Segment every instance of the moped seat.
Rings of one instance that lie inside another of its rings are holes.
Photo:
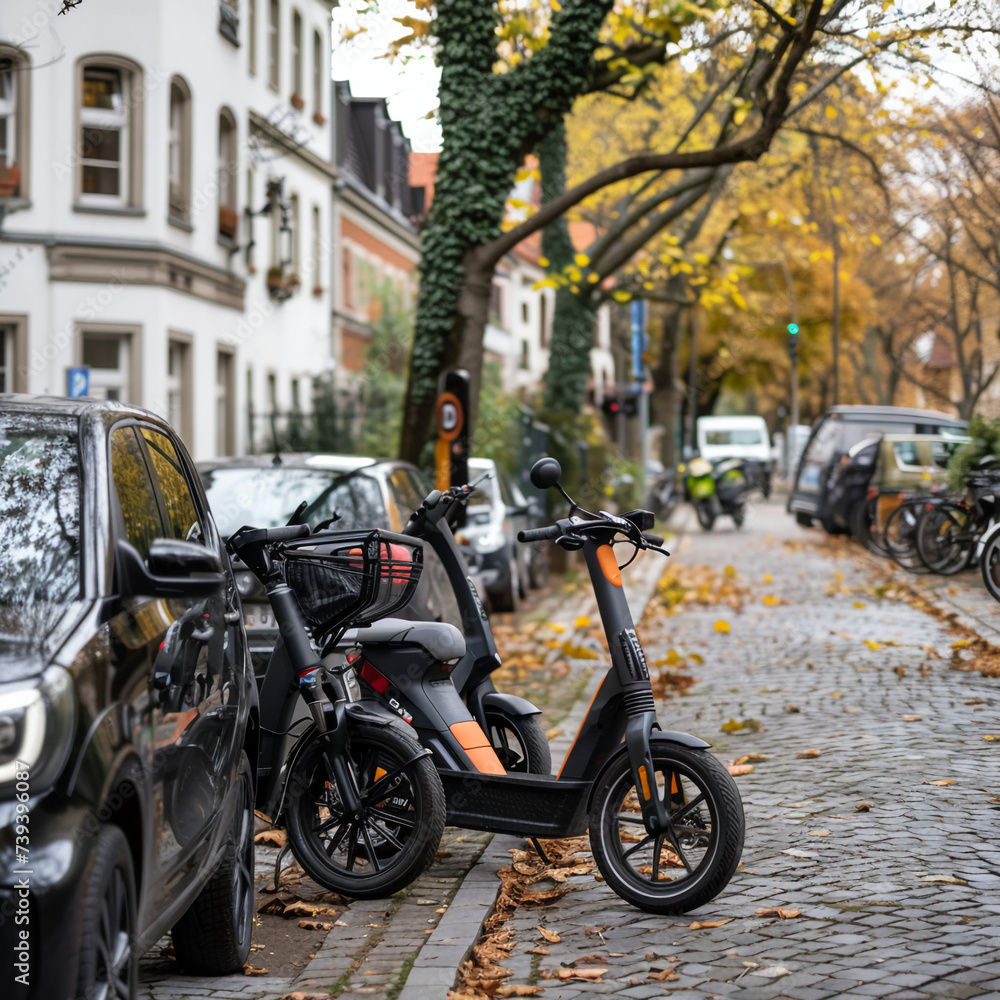
[[[357,643],[363,646],[374,644],[398,644],[405,643],[418,645],[438,661],[447,662],[462,657],[466,651],[465,637],[456,627],[448,623],[426,622],[416,622],[388,617],[365,628],[358,628],[347,631],[339,643],[340,646]]]

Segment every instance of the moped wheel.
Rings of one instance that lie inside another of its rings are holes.
[[[728,883],[738,866],[743,846],[745,821],[737,784],[718,760],[707,751],[654,741],[651,748],[655,771],[655,793],[664,804],[669,821],[668,832],[651,836],[645,829],[627,755],[622,754],[595,788],[589,820],[591,845],[596,862],[608,885],[623,899],[642,910],[663,914],[683,913],[711,901]]]
[[[551,751],[543,730],[536,716],[525,716],[515,717],[501,711],[486,711],[487,732],[490,742],[507,772],[551,775]]]
[[[303,754],[290,781],[285,810],[288,833],[294,855],[309,877],[327,888],[353,898],[382,898],[408,885],[430,864],[438,847],[445,823],[445,799],[440,779],[429,756],[415,756],[422,751],[420,745],[389,727],[351,721],[347,764],[354,777],[361,806],[356,816],[344,809],[330,760],[329,741],[316,737]]]
[[[708,505],[699,503],[695,505],[696,515],[700,526],[707,531],[711,531],[714,525],[716,515]]]

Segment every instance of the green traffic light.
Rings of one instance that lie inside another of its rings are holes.
[[[788,323],[787,329],[789,334],[794,335],[798,334],[799,330],[799,326],[794,323]]]

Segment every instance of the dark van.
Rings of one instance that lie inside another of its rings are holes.
[[[966,434],[967,422],[936,411],[887,406],[840,405],[832,407],[815,423],[797,468],[795,482],[787,504],[787,510],[795,515],[800,524],[808,526],[817,521],[828,533],[843,533],[849,527],[831,506],[831,496],[849,450],[861,441],[887,433],[953,435],[960,438]]]

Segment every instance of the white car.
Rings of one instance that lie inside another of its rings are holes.
[[[713,463],[726,458],[740,458],[760,462],[770,471],[772,460],[771,445],[766,422],[762,416],[704,416],[697,419],[697,442],[700,456]]]

